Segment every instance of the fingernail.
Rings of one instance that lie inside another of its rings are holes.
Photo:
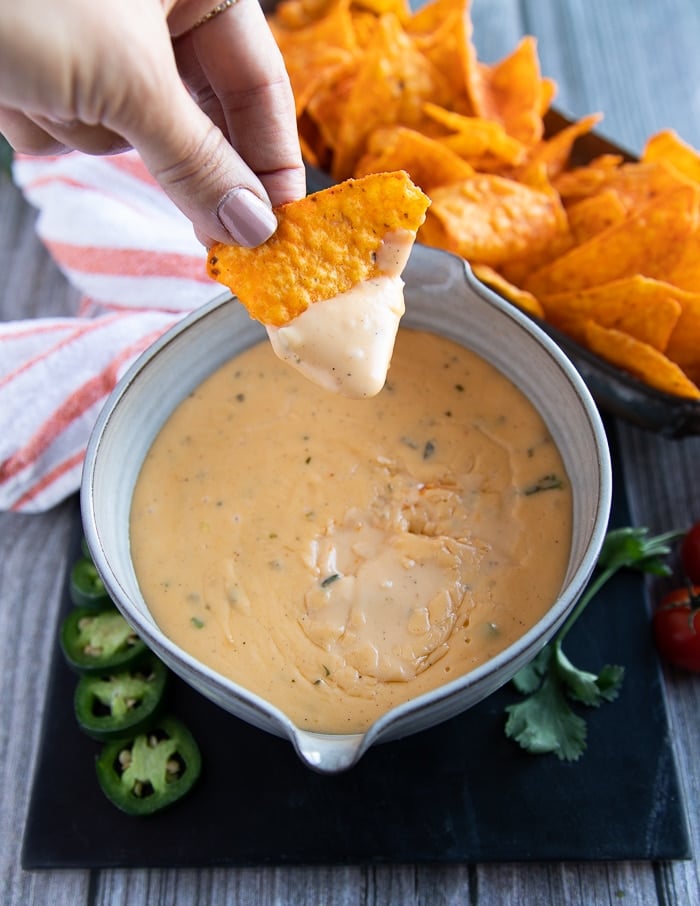
[[[273,210],[252,191],[244,187],[237,187],[229,192],[223,199],[218,208],[217,213],[219,220],[232,237],[236,243],[243,246],[252,247],[258,246],[268,239],[277,229],[277,220]]]

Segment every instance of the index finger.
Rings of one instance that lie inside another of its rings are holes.
[[[232,7],[191,32],[185,39],[190,41],[202,71],[219,100],[231,142],[244,160],[259,177],[274,206],[302,197],[305,193],[305,177],[298,137],[293,94],[283,60],[258,0],[239,0]]]

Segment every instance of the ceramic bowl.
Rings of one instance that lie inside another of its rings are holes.
[[[334,773],[351,767],[371,745],[400,738],[435,725],[471,707],[507,681],[536,654],[564,621],[590,578],[606,531],[611,499],[611,467],[605,432],[595,405],[580,375],[556,344],[530,320],[479,283],[462,260],[441,251],[415,246],[404,275],[406,307],[404,326],[439,333],[475,351],[517,384],[543,416],[561,452],[573,489],[573,529],[569,565],[560,593],[543,618],[510,647],[471,672],[386,714],[362,734],[326,735],[301,730],[271,704],[206,667],[167,638],[155,622],[140,591],[130,555],[129,518],[132,493],[143,461],[158,431],[180,401],[222,364],[265,336],[264,331],[229,294],[213,301],[179,323],[137,360],[112,393],[95,426],[86,455],[81,497],[84,530],[90,552],[113,600],[136,631],[175,673],[228,712],[270,733],[289,738],[304,763],[321,772]]]

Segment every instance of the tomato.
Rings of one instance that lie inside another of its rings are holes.
[[[652,618],[653,631],[657,647],[662,656],[672,664],[693,672],[700,672],[700,584],[685,588],[679,588],[669,592],[662,599]]]
[[[688,531],[685,535],[681,544],[680,553],[682,567],[685,574],[691,583],[700,585],[700,522],[696,522]]]

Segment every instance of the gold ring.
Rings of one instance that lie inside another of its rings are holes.
[[[223,0],[219,3],[194,23],[186,32],[191,32],[200,27],[235,5],[239,0]]]

